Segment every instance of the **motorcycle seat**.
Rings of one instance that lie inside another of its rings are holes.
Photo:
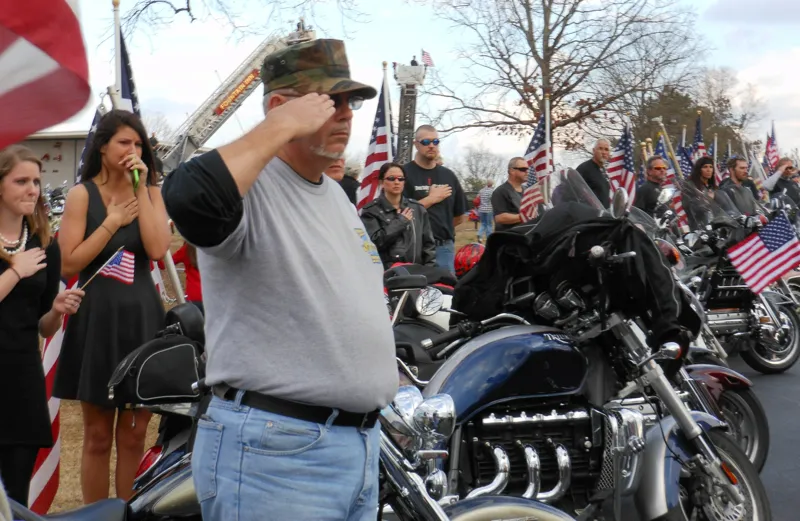
[[[12,505],[13,519],[23,521],[94,521],[98,520],[109,521],[123,521],[127,519],[128,507],[124,500],[115,498],[100,501],[71,511],[49,515],[43,517],[38,515],[27,509],[17,508],[19,504],[13,503]]]

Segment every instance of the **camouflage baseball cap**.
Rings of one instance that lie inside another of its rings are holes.
[[[266,94],[275,90],[287,88],[294,89],[303,94],[314,92],[329,94],[335,94],[348,92],[360,95],[367,99],[375,98],[377,91],[372,87],[355,81],[350,78],[350,72],[344,44],[341,40],[327,39],[317,39],[308,42],[304,42],[286,47],[266,57],[262,65],[261,76]]]

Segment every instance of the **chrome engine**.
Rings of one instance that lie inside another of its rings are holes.
[[[726,335],[747,332],[750,324],[750,316],[748,312],[735,310],[709,310],[706,314],[708,326],[715,335]]]
[[[636,411],[614,405],[602,410],[586,407],[553,406],[543,411],[541,402],[527,407],[517,404],[492,408],[465,425],[461,442],[461,485],[468,487],[458,491],[468,497],[492,494],[516,495],[549,503],[570,500],[576,508],[583,508],[595,492],[617,488],[624,494],[632,489],[637,474],[638,454],[644,447],[644,416]]]

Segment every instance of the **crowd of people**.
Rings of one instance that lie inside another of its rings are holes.
[[[153,337],[163,324],[165,310],[150,277],[150,260],[164,258],[172,237],[167,213],[187,243],[172,258],[185,264],[190,299],[206,313],[206,380],[214,395],[198,426],[191,465],[204,520],[225,520],[233,507],[242,521],[261,519],[266,497],[272,519],[374,519],[378,503],[379,411],[394,398],[398,385],[393,335],[383,298],[384,269],[397,261],[454,269],[456,227],[467,219],[467,199],[455,173],[441,164],[437,129],[426,124],[415,130],[415,158],[407,164],[388,163],[379,168],[380,196],[356,213],[357,181],[344,175],[343,154],[348,143],[354,110],[378,94],[374,88],[351,79],[343,42],[323,39],[293,45],[267,56],[262,69],[264,120],[241,138],[180,165],[159,188],[154,151],[140,120],[129,112],[114,110],[103,117],[88,148],[80,182],[69,193],[57,240],[51,236],[41,191],[41,162],[25,147],[13,146],[0,152],[0,391],[16,399],[4,401],[0,412],[6,420],[0,426],[0,474],[10,497],[25,505],[37,450],[53,444],[38,338],[52,336],[69,314],[53,390],[56,397],[81,403],[84,432],[81,465],[81,487],[85,504],[108,497],[110,454],[116,441],[116,497],[130,498],[150,414],[143,410],[115,410],[108,398],[108,380],[123,357]],[[478,240],[526,221],[519,209],[529,165],[523,157],[510,159],[505,183],[480,190],[476,201],[481,223]],[[609,206],[608,140],[595,145],[592,158],[576,168],[604,205]],[[647,160],[647,182],[639,188],[635,204],[650,212],[667,169],[662,158]],[[690,181],[711,198],[718,189],[706,160],[697,161]],[[731,159],[729,187],[736,196],[753,195],[740,159]],[[794,166],[782,160],[784,179],[775,188],[800,203]],[[59,290],[60,279],[78,276],[76,289]],[[137,186],[130,174],[136,169],[142,177]]]

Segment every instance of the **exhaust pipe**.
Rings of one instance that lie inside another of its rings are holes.
[[[523,445],[518,439],[515,443],[523,450],[528,474],[528,485],[522,497],[528,499],[536,499],[539,495],[541,483],[540,468],[540,461],[538,454],[532,446],[527,444]]]
[[[558,482],[552,490],[538,494],[536,500],[546,503],[560,500],[567,492],[571,484],[571,461],[567,449],[561,444],[554,444],[551,439],[547,441],[555,447],[559,478]]]
[[[508,485],[510,473],[510,461],[506,452],[499,446],[492,447],[487,441],[484,445],[492,451],[492,455],[494,459],[497,473],[492,482],[485,486],[477,488],[470,492],[466,498],[469,499],[484,495],[491,495],[500,494]]]

